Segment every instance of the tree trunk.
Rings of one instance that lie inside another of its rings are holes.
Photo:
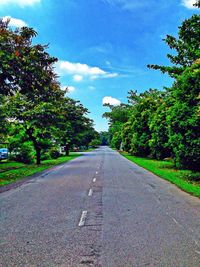
[[[69,156],[69,152],[70,148],[69,144],[66,144],[65,147],[65,155],[68,156]]]
[[[36,164],[39,165],[41,164],[41,149],[37,147],[35,147],[36,151]]]
[[[36,152],[36,164],[39,165],[41,164],[41,148],[38,143],[36,139],[33,135],[33,130],[32,128],[28,128],[27,127],[26,132],[28,135],[30,139],[33,143],[34,148]]]

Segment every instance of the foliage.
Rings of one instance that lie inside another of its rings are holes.
[[[107,118],[109,121],[109,126],[110,124],[109,131],[109,142],[111,146],[116,148],[119,149],[121,145],[122,141],[122,130],[124,123],[126,123],[129,117],[129,105],[122,104],[118,106],[114,106],[106,104],[105,106],[107,106],[110,108],[110,112],[105,112],[103,115],[103,117]]]
[[[12,160],[19,162],[26,163],[24,164],[29,164],[34,162],[34,153],[33,148],[31,142],[27,142],[23,143],[19,143],[17,147],[16,146],[9,158]]]
[[[111,137],[109,132],[105,131],[101,131],[99,135],[100,135],[101,145],[103,146],[110,145],[110,141]]]
[[[172,162],[168,161],[161,161],[137,157],[128,155],[129,154],[123,154],[126,158],[144,168],[152,172],[162,178],[171,182],[172,183],[176,185],[183,190],[189,193],[198,197],[200,197],[200,185],[198,181],[197,183],[197,175],[199,178],[199,173],[193,173],[192,171],[186,170],[179,170],[175,169]],[[195,176],[195,181],[191,180],[193,176],[194,178]]]
[[[35,150],[36,161],[39,165],[41,161],[41,156],[43,152],[55,145],[65,145],[67,153],[72,146],[77,144],[88,145],[91,140],[95,138],[97,134],[93,127],[93,121],[86,117],[88,110],[82,106],[79,102],[65,96],[65,92],[61,90],[60,85],[54,72],[54,64],[58,59],[49,55],[47,51],[48,45],[34,44],[33,39],[37,34],[32,28],[24,27],[14,30],[9,27],[9,20],[6,22],[0,21],[0,100],[2,100],[0,106],[0,125],[1,127],[0,136],[7,140],[12,140],[9,146],[12,151],[17,144],[13,129],[18,129],[18,142],[31,141],[32,145]]]
[[[163,93],[163,97],[161,100],[160,104],[152,115],[151,119],[149,122],[149,128],[151,132],[151,137],[149,141],[150,152],[150,156],[157,159],[162,159],[167,158],[172,156],[172,151],[169,142],[169,136],[168,138],[169,132],[169,126],[167,122],[167,112],[170,106],[170,98],[169,94],[166,90],[164,95]]]
[[[57,159],[46,160],[41,163],[41,165],[31,164],[27,166],[27,165],[21,163],[21,164],[14,162],[10,162],[0,163],[0,170],[2,165],[4,170],[4,171],[0,173],[0,186],[6,185],[21,179],[25,177],[30,176],[37,173],[45,170],[48,169],[53,166],[62,163],[67,162],[81,155],[76,153],[77,154],[69,153],[71,154],[67,157],[60,157]]]
[[[119,150],[121,146],[122,140],[121,133],[119,132],[115,132],[113,135],[111,142],[111,147],[114,148],[118,149]]]
[[[93,139],[89,144],[90,147],[96,148],[101,145],[101,141],[98,139]]]
[[[198,25],[199,23],[199,16],[195,15],[183,22],[179,32],[179,39],[176,40],[168,36],[167,41],[171,48],[177,49],[177,56],[169,56],[171,62],[180,67],[168,67],[161,69],[175,76],[176,80],[171,88],[166,88],[162,92],[155,89],[151,89],[139,94],[135,91],[130,91],[128,97],[129,105],[122,104],[117,107],[110,106],[111,111],[104,114],[104,117],[109,118],[109,132],[111,136],[111,146],[118,149],[123,146],[124,151],[129,151],[133,155],[147,157],[152,157],[158,159],[163,159],[167,157],[172,157],[176,167],[184,169],[199,171],[200,165],[200,109],[199,105],[200,95],[200,59],[196,59],[199,55],[199,40],[200,34]]]
[[[171,66],[148,65],[148,67],[153,69],[157,69],[164,73],[168,73],[171,76],[176,78],[177,76],[182,74],[186,67],[191,66],[200,56],[200,47],[199,43],[200,37],[200,15],[195,14],[190,18],[185,20],[179,28],[178,39],[173,36],[169,35],[163,40],[168,44],[169,48],[175,50],[175,54],[168,54],[167,56],[173,65]]]
[[[88,146],[92,139],[97,138],[98,134],[93,127],[93,121],[87,117],[88,111],[79,101],[76,101],[68,97],[65,97],[60,104],[59,117],[57,121],[57,125],[59,130],[58,134],[58,138],[62,144],[65,148],[66,155],[68,155],[70,149],[74,146],[84,146],[88,147]]]
[[[175,163],[177,167],[183,168],[187,168],[195,170],[200,170],[200,105],[199,107],[200,99],[200,60],[194,64],[190,67],[186,68],[182,75],[176,81],[171,89],[171,96],[173,100],[173,104],[167,112],[168,116],[167,120],[169,125],[169,141],[173,150],[174,158]]]
[[[57,159],[60,155],[60,151],[59,153],[58,149],[54,148],[51,148],[49,152],[50,156],[52,159]]]
[[[151,138],[152,133],[149,126],[152,116],[160,104],[162,100],[163,93],[158,91],[159,90],[151,89],[140,94],[137,94],[137,92],[131,91],[129,93],[129,102],[132,103],[132,114],[129,120],[130,125],[132,133],[130,143],[130,151],[133,155],[146,156],[150,155],[150,147],[149,142]]]

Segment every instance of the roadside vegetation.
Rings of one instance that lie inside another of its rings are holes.
[[[173,53],[167,55],[171,65],[167,66],[153,65],[148,65],[148,67],[155,70],[159,70],[163,73],[169,75],[174,81],[172,87],[159,90],[151,88],[141,93],[131,89],[128,93],[128,104],[124,103],[118,106],[107,105],[111,110],[102,115],[109,120],[109,130],[107,139],[111,147],[128,153],[126,157],[149,170],[177,185],[184,190],[193,194],[199,197],[200,169],[200,27],[200,14],[195,14],[190,18],[186,19],[180,26],[178,31],[177,38],[168,34],[164,40]],[[200,0],[196,5],[200,8]]]
[[[59,164],[70,161],[70,160],[74,159],[82,154],[74,153],[73,152],[68,155],[70,156],[62,156],[56,159],[53,159],[43,160],[40,165],[34,164],[28,164],[10,161],[6,160],[1,162],[0,165],[0,186],[7,185],[28,176],[30,176],[37,173],[52,167]]]
[[[159,160],[144,158],[129,155],[128,153],[122,153],[124,152],[120,153],[129,160],[146,169],[150,171],[160,177],[176,185],[183,190],[195,196],[200,197],[200,172],[194,172],[190,170],[180,170],[175,168],[173,162],[172,162],[168,160]]]
[[[63,89],[54,70],[57,59],[49,54],[47,45],[36,44],[34,40],[37,34],[35,30],[29,27],[13,28],[9,26],[9,19],[6,21],[0,19],[0,148],[8,149],[9,153],[4,152],[4,155],[0,150],[0,186],[7,184],[48,168],[56,164],[70,160],[77,156],[69,152],[72,151],[83,151],[97,147],[100,143],[100,137],[98,132],[94,128],[93,121],[88,117],[89,111],[78,101],[73,99],[68,96],[68,87]],[[1,160],[7,158],[7,160]]]
[[[14,29],[9,26],[9,18],[6,22],[0,19],[0,148],[8,148],[10,160],[30,164],[36,162],[39,166],[42,160],[58,157],[61,150],[64,150],[66,157],[72,149],[82,147],[86,148],[96,146],[99,141],[99,134],[95,131],[92,120],[88,118],[89,111],[78,101],[73,99],[68,96],[68,87],[63,89],[54,70],[57,59],[47,52],[48,45],[35,44],[33,40],[37,34],[35,30],[29,27],[25,27]]]

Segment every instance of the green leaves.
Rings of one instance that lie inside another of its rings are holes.
[[[104,117],[108,118],[110,123],[109,133],[112,135],[111,143],[114,147],[119,149],[123,142],[123,148],[134,155],[162,159],[172,157],[176,167],[200,171],[200,26],[200,15],[194,15],[189,19],[185,20],[179,28],[179,33],[178,38],[168,35],[165,40],[171,49],[176,51],[175,55],[167,55],[173,65],[169,66],[149,65],[150,68],[157,69],[175,78],[175,82],[171,88],[167,88],[162,92],[152,89],[139,94],[135,91],[131,90],[128,96],[129,106],[122,105],[117,107],[110,107],[112,111],[104,113]]]
[[[157,70],[159,70],[163,73],[168,73],[171,77],[175,78],[182,74],[186,66],[191,66],[200,56],[200,15],[193,15],[192,17],[184,21],[180,27],[179,26],[178,38],[173,37],[175,36],[167,35],[164,40],[171,50],[175,50],[175,54],[168,54],[167,56],[173,65],[171,66],[162,66],[155,64],[151,64],[147,67]]]
[[[89,142],[96,137],[96,133],[93,128],[92,121],[86,117],[88,110],[82,106],[79,102],[69,98],[64,98],[64,92],[61,90],[59,82],[57,80],[57,75],[54,73],[53,64],[58,60],[54,57],[50,56],[47,52],[48,45],[33,44],[32,40],[37,34],[35,30],[27,27],[23,27],[14,31],[8,27],[8,23],[0,20],[0,95],[3,101],[0,105],[0,109],[5,113],[5,118],[0,115],[0,120],[1,126],[5,125],[5,121],[9,127],[7,134],[13,136],[13,128],[18,129],[22,137],[21,142],[25,135],[26,141],[31,141],[36,153],[37,159],[37,164],[40,164],[41,151],[56,145],[70,145],[83,143],[88,145]]]

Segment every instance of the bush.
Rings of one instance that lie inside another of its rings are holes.
[[[93,139],[89,144],[89,146],[93,148],[97,148],[99,145],[100,147],[101,141],[98,139]]]
[[[34,161],[34,154],[32,145],[29,143],[25,142],[21,147],[14,149],[12,154],[11,154],[9,158],[12,160],[13,160],[27,164],[33,163]]]
[[[186,179],[192,181],[200,182],[200,172],[193,172],[185,176]]]
[[[51,158],[53,159],[57,159],[60,155],[60,153],[56,148],[52,148],[49,153]]]
[[[45,152],[44,151],[41,155],[41,160],[47,160],[51,159],[51,157],[49,153]]]

